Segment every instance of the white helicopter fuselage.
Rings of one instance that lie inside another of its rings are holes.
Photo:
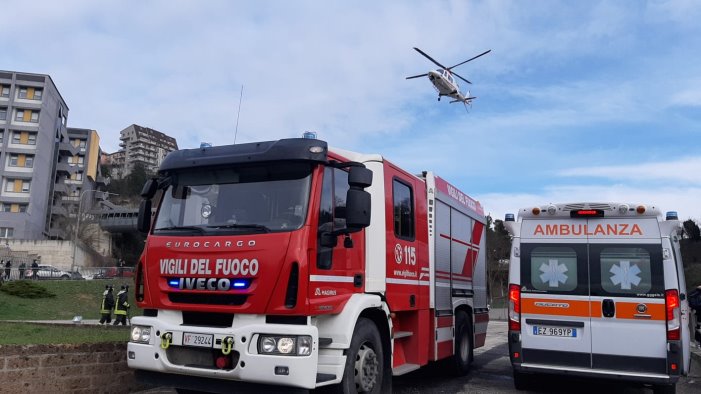
[[[444,70],[432,70],[428,72],[428,77],[439,94],[439,96],[449,96],[458,99],[459,91],[459,86],[450,73]]]

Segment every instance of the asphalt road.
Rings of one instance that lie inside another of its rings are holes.
[[[635,394],[652,393],[651,388],[633,384],[597,379],[582,379],[570,377],[542,377],[530,391],[518,391],[514,389],[506,339],[507,325],[506,321],[490,321],[485,346],[475,350],[475,357],[471,372],[465,377],[455,377],[448,374],[440,364],[434,364],[417,371],[393,379],[393,394],[443,394],[466,393],[617,393]],[[701,364],[694,359],[690,375],[680,380],[677,385],[677,393],[689,394],[701,392]],[[141,394],[173,394],[174,390],[167,388],[158,388],[141,392]],[[286,391],[281,389],[281,393]]]
[[[506,339],[507,325],[506,321],[490,321],[486,343],[484,347],[476,350],[472,371],[466,377],[452,377],[438,366],[431,366],[400,377],[395,377],[393,383],[393,392],[397,394],[479,393],[625,393],[632,394],[653,393],[651,388],[633,384],[597,379],[582,379],[570,377],[542,377],[530,391],[518,391],[514,389]],[[701,393],[701,365],[694,359],[690,375],[677,383],[677,393]]]

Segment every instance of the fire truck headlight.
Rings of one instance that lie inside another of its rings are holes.
[[[149,343],[151,336],[151,327],[147,326],[133,326],[131,333],[131,341],[138,343]]]
[[[259,354],[274,355],[299,356],[309,356],[312,351],[312,337],[307,335],[299,336],[290,336],[268,335],[262,334],[258,340],[258,350]]]
[[[311,336],[299,336],[297,342],[297,355],[303,356],[307,356],[311,354],[311,350],[312,340]]]
[[[263,337],[260,342],[261,346],[261,351],[264,353],[272,353],[276,350],[277,342],[276,344],[276,339],[273,337]]]
[[[283,337],[278,340],[277,347],[277,349],[280,353],[284,354],[288,354],[292,353],[295,349],[295,341],[293,338],[287,337]]]

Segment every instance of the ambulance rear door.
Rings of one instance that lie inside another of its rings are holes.
[[[554,220],[524,220],[522,224],[520,249],[521,273],[521,332],[523,365],[539,365],[556,368],[591,368],[591,332],[588,255],[586,234],[582,231],[573,231],[573,226],[584,225],[586,219],[563,219]]]
[[[617,219],[593,219],[588,219],[589,261],[591,284],[591,302],[592,368],[637,373],[667,373],[666,361],[667,351],[665,308],[665,289],[661,241],[657,218]]]

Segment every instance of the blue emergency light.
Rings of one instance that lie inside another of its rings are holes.
[[[666,212],[666,220],[678,220],[678,212],[676,211],[670,211]]]

